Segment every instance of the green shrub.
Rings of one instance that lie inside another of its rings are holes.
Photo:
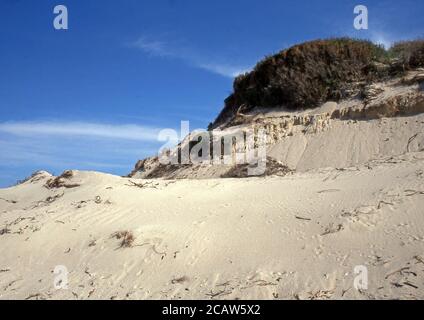
[[[369,41],[346,38],[336,38],[324,40],[318,40],[296,45],[264,59],[257,64],[252,71],[239,76],[234,80],[233,93],[225,101],[225,106],[215,121],[209,128],[213,129],[235,114],[241,106],[245,112],[257,106],[265,108],[272,108],[284,106],[290,109],[300,109],[313,108],[329,100],[337,101],[355,94],[363,84],[389,76],[406,69],[423,65],[423,41],[413,41],[396,44],[393,48],[387,51],[383,46],[377,45]],[[394,57],[407,66],[399,69],[398,65],[390,65]]]
[[[415,40],[413,41],[406,41],[395,43],[389,50],[389,54],[393,57],[399,59],[402,63],[405,69],[413,69],[419,67],[424,67],[424,40]]]

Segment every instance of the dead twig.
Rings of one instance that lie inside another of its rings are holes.
[[[38,300],[38,299],[43,297],[44,296],[40,293],[35,293],[37,294],[30,294],[27,298],[26,296],[25,300],[29,300],[35,298]]]
[[[87,298],[90,298],[95,291],[95,289],[92,289],[88,294]]]
[[[411,287],[415,289],[419,289],[417,288],[419,287],[413,284],[408,281],[404,281],[406,282],[403,282],[403,284]]]
[[[126,186],[142,188],[148,187],[146,188],[152,188],[157,189],[157,184],[154,185],[153,182],[147,182],[143,184],[144,183],[137,183],[133,181],[129,180],[128,182],[131,184],[126,184]]]
[[[322,194],[321,193],[337,192],[342,191],[339,189],[327,189],[325,190],[321,190],[316,193]]]
[[[89,269],[87,266],[86,269],[85,268],[84,273],[88,275],[90,277],[92,277],[92,275],[89,271]]]
[[[352,288],[350,287],[347,289],[343,289],[342,292],[341,297],[345,297],[343,296]]]
[[[300,220],[311,221],[312,219],[299,216],[295,216],[296,219]]]
[[[188,281],[189,279],[189,278],[185,276],[181,276],[183,277],[172,279],[171,282],[173,284],[180,284]]]
[[[14,280],[10,282],[4,287],[4,291],[5,291],[12,286],[17,282],[23,280],[21,279],[18,279]]]
[[[9,230],[8,226],[6,226],[2,229],[0,229],[0,235],[9,234],[10,234],[10,228]]]
[[[220,296],[228,295],[232,293],[232,291],[224,290],[219,291],[215,293],[211,290],[211,292],[210,293],[206,293],[205,295],[210,297],[213,298]]]
[[[409,193],[404,195],[406,196],[411,196],[419,194],[424,194],[424,191],[416,190],[409,189],[404,191],[405,193]]]
[[[410,269],[409,267],[404,267],[400,269],[392,272],[386,275],[385,278],[386,279],[387,279],[392,276],[398,273],[401,273],[401,275],[403,271]]]
[[[5,199],[0,197],[0,200],[2,200],[9,203],[16,204],[17,202],[18,201]]]
[[[91,240],[89,244],[88,243],[88,247],[91,247],[96,246],[96,240]]]
[[[334,290],[319,290],[316,292],[309,292],[310,296],[309,299],[313,300],[322,299],[329,299],[334,294]]]
[[[55,194],[57,195],[47,197],[45,200],[41,200],[37,202],[37,203],[30,208],[31,209],[33,209],[39,207],[41,205],[48,205],[53,203],[60,198],[64,196],[64,192],[60,193],[62,194]]]
[[[412,142],[417,137],[420,132],[419,132],[415,134],[408,139],[407,148],[406,147],[408,153],[409,151],[410,153],[410,148],[409,150],[410,145]]]
[[[380,209],[382,204],[390,205],[394,205],[394,204],[389,202],[383,201],[379,201],[378,206],[377,204],[377,209]]]

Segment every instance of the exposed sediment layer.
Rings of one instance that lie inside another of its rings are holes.
[[[265,111],[257,108],[248,114],[238,114],[220,127],[219,136],[236,135],[241,132],[260,128],[265,129],[267,158],[293,170],[302,171],[324,167],[344,167],[358,165],[377,158],[397,155],[410,151],[421,151],[424,146],[424,98],[422,69],[408,73],[405,77],[391,80],[387,82],[372,84],[367,87],[362,96],[346,100],[339,103],[328,102],[316,109],[301,111],[290,111],[278,109]],[[226,165],[209,164],[161,165],[156,157],[139,161],[130,176],[141,178],[202,178],[225,177],[238,168],[236,164]],[[181,145],[187,145],[190,138],[186,138]]]

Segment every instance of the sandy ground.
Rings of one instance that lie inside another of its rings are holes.
[[[424,297],[424,151],[367,162],[363,165],[342,169],[328,168],[296,173],[283,177],[167,181],[128,179],[100,173],[74,171],[72,177],[62,179],[66,186],[46,188],[45,184],[52,177],[45,172],[20,185],[0,191],[0,299],[292,299],[411,299]],[[354,286],[356,266],[365,266],[368,272],[368,289],[357,290]],[[126,248],[114,232],[127,231],[134,236],[134,241],[129,240]],[[58,276],[64,275],[64,270],[68,271],[68,289],[56,289]]]

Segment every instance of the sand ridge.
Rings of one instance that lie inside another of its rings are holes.
[[[47,188],[47,182],[55,177],[43,172],[23,184],[0,191],[0,271],[0,299],[297,299],[325,299],[424,298],[424,215],[424,152],[415,152],[368,162],[364,165],[344,168],[324,168],[290,174],[284,177],[273,176],[262,178],[187,180],[141,180],[91,172],[73,171],[64,181],[73,187]],[[369,279],[368,290],[359,291],[354,288],[354,268],[359,265],[367,266]],[[55,266],[65,266],[69,274],[68,290],[55,290]],[[129,231],[133,237],[128,247],[122,244],[125,239],[116,237],[119,231]]]

